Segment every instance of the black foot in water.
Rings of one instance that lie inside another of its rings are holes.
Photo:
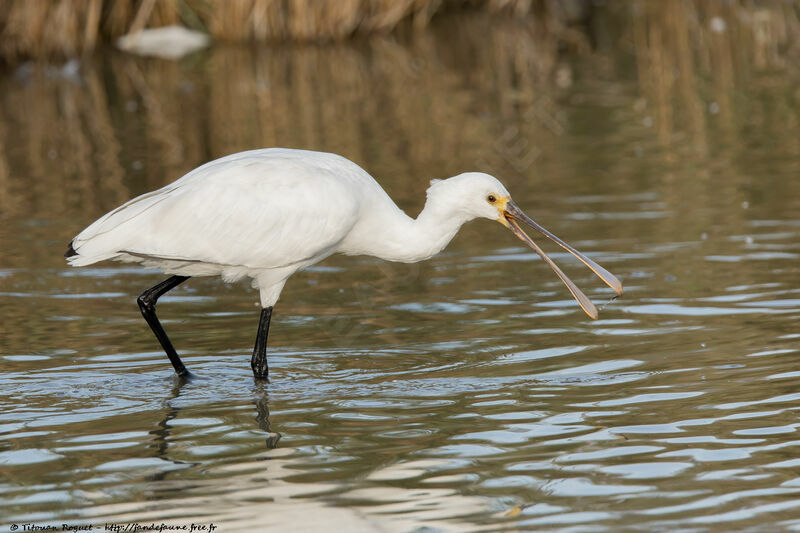
[[[170,340],[157,318],[155,309],[158,298],[170,290],[187,280],[190,277],[182,276],[171,276],[171,277],[151,288],[141,293],[137,300],[141,313],[155,335],[171,362],[178,376],[187,379],[191,376],[179,357]]]
[[[184,366],[185,374],[176,374],[175,378],[178,380],[178,385],[183,385],[188,383],[192,383],[203,379],[203,378],[194,373],[189,371]]]
[[[253,371],[254,378],[268,380],[268,374],[269,372],[266,352],[268,335],[273,307],[262,308],[259,323],[257,336],[251,360],[251,367]]]

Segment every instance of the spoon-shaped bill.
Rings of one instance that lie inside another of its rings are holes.
[[[511,223],[518,219],[533,228],[553,241],[576,257],[588,267],[603,281],[619,295],[623,294],[623,288],[621,283],[615,276],[556,236],[534,221],[523,212],[513,201],[509,201],[505,208],[505,215],[507,220]],[[531,238],[525,239],[522,237],[512,228],[515,234],[531,246],[532,243]],[[512,224],[520,231],[518,225]],[[536,247],[535,249],[541,256],[541,253]]]
[[[598,319],[597,309],[589,299],[561,270],[541,249],[517,224],[513,218],[508,220],[511,231],[532,248],[551,268],[562,281],[582,308],[591,319]]]

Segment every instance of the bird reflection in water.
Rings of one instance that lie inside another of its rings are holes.
[[[170,422],[178,417],[181,410],[176,401],[190,380],[185,377],[176,376],[168,398],[164,402],[166,409],[164,417],[158,423],[158,428],[148,432],[154,437],[150,448],[155,449],[155,456],[176,465],[194,466],[201,463],[173,459],[168,456],[168,449],[172,426]],[[263,383],[256,381],[255,396],[253,402],[256,408],[255,420],[258,426],[266,435],[266,449],[276,449],[282,435],[272,430],[270,420],[269,404],[266,390]],[[157,480],[163,479],[169,470],[156,472],[150,479]]]
[[[272,431],[269,417],[270,415],[266,391],[261,387],[261,395],[254,400],[257,409],[256,420],[258,425],[266,434],[266,445],[268,449],[273,449],[277,447],[282,434]]]

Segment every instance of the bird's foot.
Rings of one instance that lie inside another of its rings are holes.
[[[188,371],[189,370],[184,369],[184,371],[180,373],[176,373],[175,378],[182,384],[194,381],[200,377],[196,374]]]
[[[267,383],[271,382],[269,380],[268,374],[267,372],[261,373],[254,371],[253,376],[254,374],[254,379],[260,381],[264,381]]]
[[[265,380],[268,382],[269,367],[268,369],[267,361],[265,356],[259,357],[254,355],[251,361],[251,368],[253,372],[253,375],[256,380]]]

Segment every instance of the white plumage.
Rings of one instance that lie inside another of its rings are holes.
[[[431,183],[424,209],[415,220],[403,213],[370,175],[353,162],[335,154],[289,149],[271,148],[238,153],[207,163],[161,189],[139,196],[100,218],[75,237],[66,255],[71,266],[82,266],[108,259],[141,263],[179,277],[219,275],[228,282],[249,276],[260,293],[261,306],[271,310],[289,276],[335,253],[371,255],[391,261],[416,262],[433,256],[449,243],[463,223],[481,217],[499,221],[535,248],[517,225],[516,220],[531,224],[579,257],[619,293],[622,287],[615,278],[531,221],[512,203],[507,189],[494,177],[480,173],[469,173]],[[556,267],[556,271],[590,316],[596,313],[587,298]],[[156,298],[184,279],[151,297],[153,319]]]
[[[274,305],[284,281],[293,273],[330,255],[356,223],[362,200],[377,184],[355,164],[332,154],[305,154],[293,150],[269,149],[238,153],[207,163],[161,189],[139,196],[97,220],[74,239],[73,246],[78,255],[68,258],[72,266],[81,266],[107,259],[140,262],[168,273],[189,276],[221,275],[228,282],[246,276],[254,278],[256,287],[261,290],[262,307]]]
[[[221,275],[227,282],[250,276],[262,293],[261,306],[274,305],[284,281],[294,273],[335,253],[368,254],[392,261],[413,262],[429,258],[447,245],[462,224],[471,218],[468,212],[459,212],[459,198],[438,197],[448,184],[441,180],[430,187],[428,203],[422,217],[415,221],[403,213],[371,176],[354,163],[336,154],[274,148],[238,153],[209,162],[159,190],[139,196],[97,220],[74,238],[72,245],[77,254],[67,259],[72,266],[83,266],[107,259],[139,262],[171,274],[190,276]],[[504,187],[488,174],[465,174],[462,181],[472,177],[489,192],[508,195]]]

